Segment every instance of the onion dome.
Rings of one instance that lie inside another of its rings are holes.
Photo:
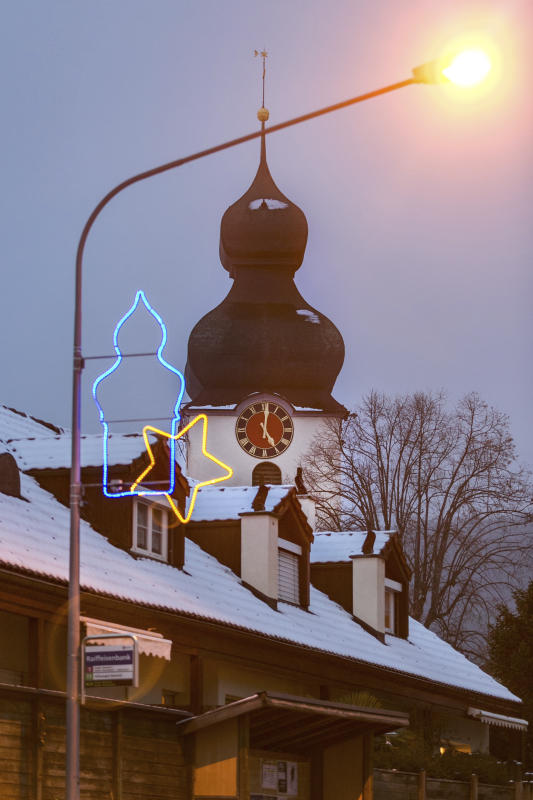
[[[259,168],[249,190],[224,213],[221,223],[220,256],[223,265],[235,282],[226,298],[196,324],[189,338],[186,372],[187,389],[193,405],[233,405],[254,392],[268,392],[281,395],[296,406],[341,413],[346,410],[330,395],[344,359],[344,344],[340,333],[331,321],[305,301],[294,284],[294,274],[303,261],[307,237],[307,223],[304,213],[281,192],[273,181],[266,160],[265,137],[263,132]]]
[[[259,168],[253,182],[245,194],[226,210],[221,222],[220,243],[220,257],[223,265],[233,277],[236,268],[262,266],[272,269],[289,269],[294,273],[300,266],[303,260],[307,239],[308,228],[305,214],[279,190],[272,177],[266,161],[265,135],[261,136],[261,152]]]

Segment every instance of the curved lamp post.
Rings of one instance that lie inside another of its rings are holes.
[[[81,435],[81,376],[84,364],[81,350],[82,328],[82,269],[85,244],[94,223],[101,212],[114,197],[131,185],[215,153],[295,125],[399,89],[415,84],[438,84],[450,81],[467,87],[482,80],[488,70],[485,62],[473,56],[460,63],[456,63],[461,54],[453,62],[444,64],[438,61],[430,62],[413,69],[411,77],[407,79],[265,128],[153,168],[135,175],[120,183],[105,195],[95,207],[84,226],[78,245],[76,259],[72,410],[71,434],[72,438],[70,490],[70,535],[68,613],[66,736],[66,800],[79,800],[80,678],[80,632],[79,628],[80,606],[80,544],[79,540],[81,483],[80,439]],[[471,73],[468,82],[464,81],[465,69]],[[480,73],[476,80],[471,78],[472,71]],[[466,51],[473,54],[481,51]]]

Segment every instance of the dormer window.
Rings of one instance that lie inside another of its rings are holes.
[[[389,578],[385,578],[385,609],[384,628],[386,633],[397,635],[399,634],[399,622],[400,612],[399,608],[400,602],[400,596],[402,589],[402,584]]]
[[[168,553],[168,525],[167,510],[156,505],[137,501],[134,507],[133,524],[133,539],[132,550],[138,553],[151,556],[158,559],[166,561]]]

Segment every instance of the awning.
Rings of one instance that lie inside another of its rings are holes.
[[[164,638],[162,634],[153,631],[120,625],[110,622],[81,616],[80,620],[86,627],[86,636],[92,636],[100,634],[118,633],[123,632],[136,635],[138,640],[139,653],[159,657],[169,661],[171,660],[171,651],[172,641]],[[109,644],[109,640],[101,640],[100,644]]]
[[[485,723],[518,730],[527,730],[528,726],[528,722],[523,719],[506,716],[493,713],[474,708],[468,708],[467,715]]]
[[[313,746],[325,747],[336,742],[366,733],[380,733],[408,726],[410,717],[406,713],[318,700],[268,692],[261,692],[176,724],[180,733],[189,734],[221,722],[247,714],[250,721],[250,749],[258,749],[308,753]]]

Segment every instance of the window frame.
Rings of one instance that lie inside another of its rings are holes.
[[[403,588],[401,583],[385,577],[384,586],[384,631],[386,634],[398,636],[400,623],[400,598]],[[387,615],[389,618],[389,626],[387,626]]]
[[[168,562],[168,509],[163,505],[156,503],[151,503],[137,499],[133,505],[132,542],[132,552],[164,562]],[[147,508],[147,547],[145,548],[138,545],[138,509],[141,505]],[[153,518],[153,510],[160,511],[162,524],[161,529],[161,553],[154,552],[152,542],[153,526],[152,522]]]

